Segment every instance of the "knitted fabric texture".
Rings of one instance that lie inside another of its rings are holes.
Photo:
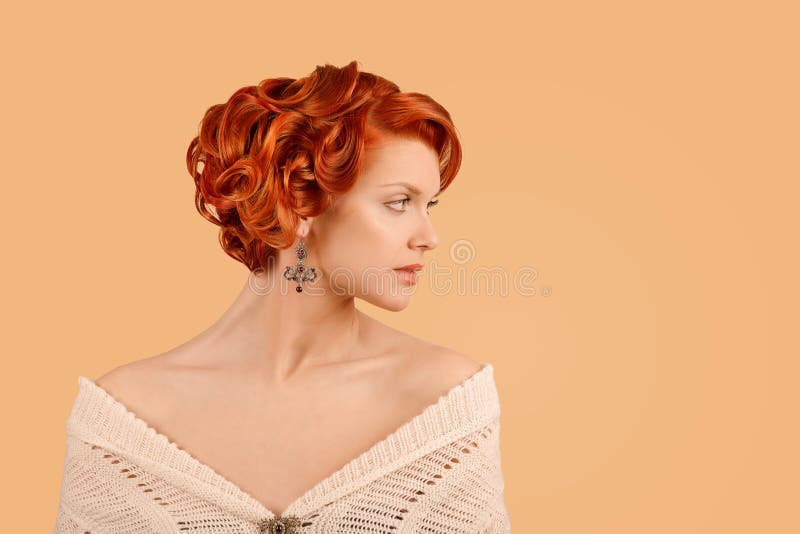
[[[481,369],[377,443],[308,490],[278,515],[150,426],[93,381],[85,376],[78,376],[78,393],[67,421],[66,449],[55,533],[97,534],[212,533],[216,534],[409,533],[449,534],[454,533],[507,533],[512,530],[505,502],[500,450],[500,408],[492,364],[484,363]]]

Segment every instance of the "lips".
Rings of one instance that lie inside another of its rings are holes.
[[[405,269],[399,268],[394,270],[401,281],[407,284],[412,285],[417,284],[418,274],[417,270],[411,269]]]
[[[396,270],[411,271],[418,271],[422,269],[424,265],[416,263],[418,264],[411,264],[398,268],[394,269]]]

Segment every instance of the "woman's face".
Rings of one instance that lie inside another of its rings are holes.
[[[362,173],[353,188],[345,194],[334,198],[332,205],[322,214],[314,219],[305,240],[308,250],[307,265],[316,267],[320,276],[313,285],[340,295],[359,297],[379,307],[395,311],[405,308],[415,287],[411,277],[394,270],[412,264],[425,265],[424,253],[438,246],[438,240],[429,211],[433,206],[440,187],[439,162],[436,152],[419,140],[395,138],[384,144],[367,150]]]

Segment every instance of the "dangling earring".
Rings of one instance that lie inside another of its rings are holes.
[[[295,250],[298,261],[296,267],[286,266],[284,273],[284,277],[289,280],[293,280],[298,284],[296,288],[297,293],[303,291],[301,284],[306,281],[313,282],[317,276],[317,270],[313,267],[307,267],[304,265],[304,261],[307,255],[307,251],[303,240],[301,237]]]

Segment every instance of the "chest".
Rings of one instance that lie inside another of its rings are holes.
[[[166,435],[180,447],[249,494],[273,512],[279,513],[321,481],[343,467],[421,411],[429,399],[414,400],[385,388],[352,386],[264,395],[247,389],[223,390],[216,394],[173,392],[172,398],[162,404],[171,408],[157,417],[157,429]]]

